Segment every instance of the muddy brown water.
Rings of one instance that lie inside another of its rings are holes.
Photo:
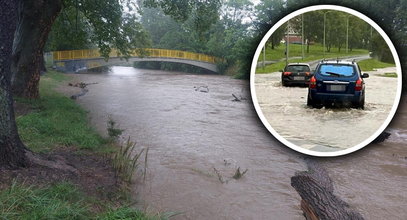
[[[179,213],[172,219],[304,219],[299,206],[300,198],[290,184],[290,178],[297,171],[305,170],[304,156],[289,149],[275,140],[263,126],[256,114],[249,95],[248,81],[235,80],[227,76],[190,74],[136,69],[129,67],[113,67],[110,72],[102,74],[85,74],[75,75],[79,81],[99,83],[88,87],[90,92],[76,100],[90,112],[91,122],[101,132],[105,133],[108,114],[125,129],[125,136],[131,136],[137,143],[138,148],[149,147],[148,172],[145,183],[135,184],[133,192],[139,202],[137,206],[151,213],[162,212]],[[407,106],[405,102],[390,129],[392,136],[388,141],[380,144],[370,145],[364,149],[349,156],[327,159],[319,159],[320,163],[327,168],[334,182],[335,193],[353,206],[368,219],[407,219],[405,186],[407,182],[407,153],[405,147],[407,139],[407,127],[404,122],[407,116]],[[240,180],[231,179],[237,167],[249,170]],[[233,102],[232,93],[247,100],[240,102]],[[213,168],[216,168],[227,183],[220,182]],[[197,90],[198,86],[208,86],[209,92],[202,87]]]

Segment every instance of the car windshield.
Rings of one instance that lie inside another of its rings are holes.
[[[310,72],[310,68],[308,66],[304,65],[290,65],[286,67],[286,72]]]
[[[343,76],[350,76],[354,75],[354,70],[353,66],[344,64],[322,64],[319,69],[319,73],[323,75],[330,76],[342,77]]]

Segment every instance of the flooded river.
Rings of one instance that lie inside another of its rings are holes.
[[[96,84],[89,86],[89,92],[77,101],[90,111],[91,121],[99,131],[105,133],[108,114],[125,129],[125,136],[131,136],[139,148],[149,147],[148,172],[145,183],[135,184],[133,192],[141,207],[150,213],[169,212],[180,213],[172,219],[304,219],[300,206],[300,197],[290,185],[290,178],[297,171],[305,170],[304,156],[289,149],[278,142],[264,127],[256,114],[249,95],[249,82],[216,75],[201,75],[136,69],[129,67],[113,67],[110,72],[102,74],[87,74],[75,75],[75,80]],[[336,194],[352,205],[367,219],[407,219],[405,186],[407,182],[407,151],[404,144],[407,140],[407,127],[404,122],[407,116],[407,106],[405,103],[391,129],[393,134],[389,141],[371,146],[349,156],[330,159],[318,159],[328,170],[334,182]],[[248,172],[238,180],[232,178],[237,167]],[[239,102],[233,101],[232,93],[247,100]],[[225,183],[221,183],[214,169],[215,168]]]

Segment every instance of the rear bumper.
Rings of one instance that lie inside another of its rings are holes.
[[[311,99],[312,100],[317,103],[345,103],[343,104],[352,103],[358,103],[362,101],[363,99],[363,95],[364,95],[362,91],[357,91],[353,94],[349,94],[331,93],[319,93],[315,90],[311,89],[309,94]]]
[[[306,75],[304,80],[294,80],[294,77],[292,76],[282,76],[282,81],[284,84],[291,85],[308,85],[311,77],[307,76]]]

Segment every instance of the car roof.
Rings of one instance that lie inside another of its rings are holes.
[[[307,63],[290,63],[286,66],[292,66],[295,65],[293,66],[297,65],[308,66],[310,65]]]
[[[320,64],[324,63],[329,64],[342,64],[353,65],[357,63],[355,61],[341,60],[322,60],[321,59]]]

